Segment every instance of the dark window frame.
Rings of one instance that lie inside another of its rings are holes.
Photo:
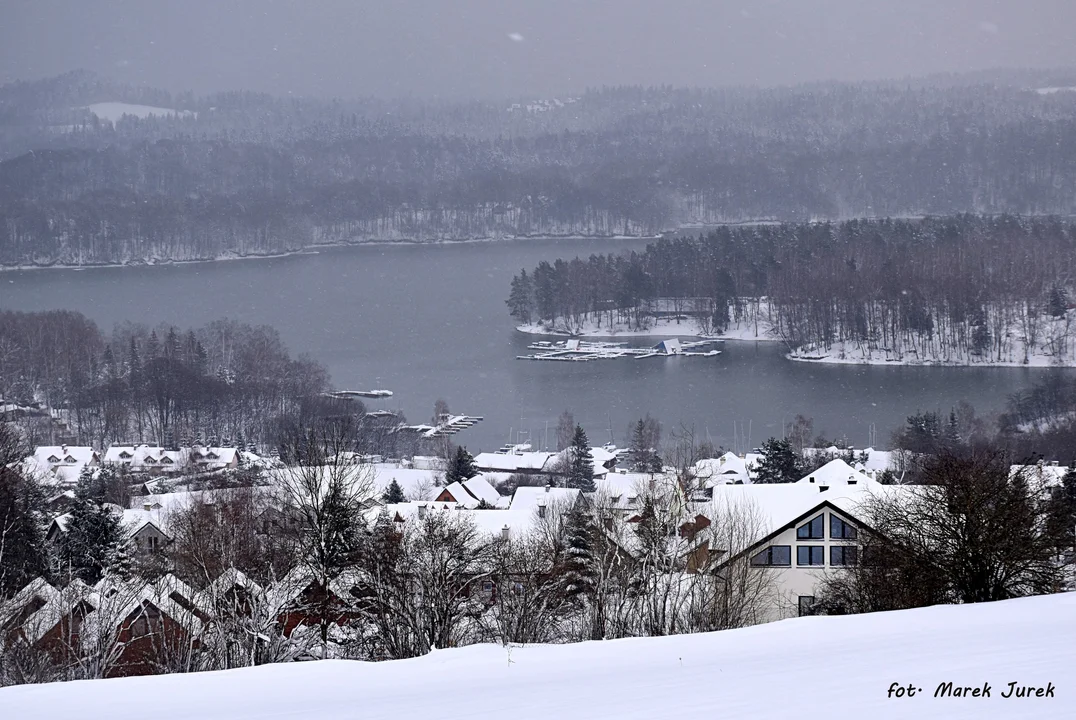
[[[840,567],[850,567],[858,564],[858,546],[854,545],[830,545],[830,565]],[[835,558],[835,551],[838,551],[841,559],[839,563]],[[851,562],[848,562],[847,555],[850,553],[852,557]]]
[[[825,545],[797,545],[796,550],[796,561],[797,567],[816,567],[825,566]],[[802,562],[800,558],[801,551],[808,551],[808,561],[813,560],[816,555],[820,558],[821,562]]]
[[[796,533],[797,540],[819,540],[825,538],[825,526],[824,519],[825,513],[821,513],[797,528]],[[815,525],[816,521],[818,525],[816,529]]]
[[[842,518],[835,514],[830,513],[830,539],[851,540],[856,540],[858,535],[858,529],[853,525]],[[840,528],[840,533],[835,533],[835,525]]]
[[[751,567],[791,567],[791,545],[771,545],[766,548],[753,555],[750,561]],[[774,562],[774,549],[788,549],[788,562]],[[762,554],[766,554],[766,561],[761,564],[755,561]]]

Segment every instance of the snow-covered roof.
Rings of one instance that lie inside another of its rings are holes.
[[[594,503],[600,508],[628,510],[636,509],[640,497],[648,493],[653,493],[660,496],[677,491],[677,482],[674,476],[666,474],[632,473],[611,472],[595,480],[595,488]]]
[[[93,587],[87,585],[81,580],[76,578],[65,587],[48,594],[45,605],[25,619],[21,626],[22,634],[27,643],[34,644],[59,623],[81,602],[87,602],[91,609],[96,609],[101,601]]]
[[[123,509],[122,523],[128,532],[128,537],[132,537],[150,525],[154,527],[167,537],[171,537],[169,530],[169,513],[160,509],[147,510],[143,509]]]
[[[90,446],[62,446],[37,446],[33,455],[28,456],[22,463],[23,470],[44,485],[55,486],[75,486],[84,467],[97,465],[100,461],[98,454]]]
[[[1010,467],[1010,478],[1020,473],[1024,473],[1027,478],[1038,485],[1038,489],[1046,489],[1061,485],[1064,477],[1070,469],[1066,466],[1043,463],[1039,463],[1032,465],[1014,465]]]
[[[480,501],[484,500],[488,504],[492,506],[497,506],[503,499],[496,489],[480,474],[463,482],[463,485],[469,493]]]
[[[599,446],[597,447],[591,447],[591,453],[593,458],[596,463],[604,464],[617,459],[618,455],[616,452],[608,450],[604,447]]]
[[[855,469],[843,460],[838,458],[829,462],[801,479],[796,483],[823,486],[854,485],[867,483],[872,481],[868,475]]]
[[[457,503],[467,508],[475,507],[479,504],[478,500],[472,496],[460,482],[455,482],[439,489],[438,498]]]
[[[265,590],[255,581],[233,567],[229,567],[203,589],[200,594],[200,599],[203,606],[210,607],[237,586],[253,595],[261,596]]]
[[[610,471],[604,464],[616,458],[616,454],[608,451],[603,448],[594,448],[590,448],[593,467],[593,474],[595,478],[603,477]],[[555,454],[555,460],[548,465],[547,470],[557,465],[566,465],[570,460],[569,452],[571,452],[570,448],[561,451]]]
[[[408,522],[430,513],[452,513],[459,517],[465,517],[474,522],[478,529],[492,536],[502,537],[506,527],[510,537],[518,537],[533,531],[544,514],[552,518],[554,513],[565,511],[573,507],[582,495],[578,489],[520,486],[514,493],[508,506],[495,509],[476,509],[477,502],[474,506],[453,502],[411,502],[387,505],[371,509],[366,517],[368,523],[373,524],[382,513],[387,513],[390,520]]]
[[[84,622],[86,627],[99,629],[99,623],[119,624],[146,603],[151,604],[193,635],[199,634],[203,628],[203,618],[208,614],[208,608],[201,606],[201,594],[172,574],[168,574],[151,583],[140,583],[136,580],[127,582],[111,577],[103,578],[94,588],[99,598],[98,609],[87,615]]]
[[[863,452],[867,454],[867,459],[863,466],[865,470],[869,471],[880,472],[896,468],[896,452],[883,450],[877,450],[873,448],[866,448]]]
[[[412,456],[411,463],[413,468],[417,470],[434,471],[444,471],[447,467],[447,462],[442,458],[435,456],[416,456]]]
[[[744,484],[752,481],[747,461],[732,452],[728,452],[718,458],[712,458],[702,459],[696,462],[693,468],[696,478],[704,482],[707,487],[714,485],[739,482]]]
[[[144,445],[134,446],[122,446],[112,445],[105,453],[104,462],[129,466],[134,470],[159,470],[163,472],[171,471],[186,466],[190,460],[190,448],[185,448],[170,450],[157,446]]]
[[[120,521],[127,533],[127,537],[132,537],[148,525],[152,525],[162,532],[166,537],[171,537],[168,528],[169,513],[162,508],[149,510],[141,509],[124,509],[116,508],[117,512],[121,514]],[[66,533],[73,514],[69,512],[53,518],[52,524],[62,533]]]
[[[7,601],[0,603],[0,630],[13,629],[7,627],[21,611],[36,600],[46,604],[54,599],[58,594],[58,590],[42,577],[34,579]]]
[[[749,510],[759,521],[757,541],[791,523],[798,518],[827,502],[855,518],[865,502],[876,496],[892,496],[912,491],[915,486],[885,486],[868,478],[863,482],[851,486],[847,483],[830,485],[828,490],[821,491],[819,485],[806,483],[730,485],[716,486],[713,491],[714,495],[711,506],[703,513],[712,518],[718,518],[734,507]]]
[[[197,446],[189,449],[189,459],[202,466],[210,468],[218,468],[227,467],[238,461],[238,449],[234,447],[203,447]]]
[[[62,445],[60,446],[39,446],[35,449],[34,456],[41,464],[76,464],[82,466],[100,459],[95,450],[89,446],[72,446]]]
[[[515,454],[489,453],[481,453],[474,457],[476,466],[480,469],[484,470],[514,472],[523,470],[538,471],[545,469],[550,460],[556,454],[548,452],[526,452]]]

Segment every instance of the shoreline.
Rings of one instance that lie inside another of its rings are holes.
[[[926,360],[910,361],[904,360],[839,358],[834,356],[811,357],[797,356],[788,352],[784,357],[790,361],[795,362],[828,365],[880,366],[897,367],[969,368],[1030,368],[1041,369],[1046,368],[1069,369],[1076,368],[1076,356],[1067,362],[1059,363],[1048,357],[1032,357],[1027,364],[1022,361],[957,362],[938,360]]]
[[[594,240],[625,241],[656,241],[664,234],[635,236],[617,235],[544,235],[525,235],[515,236],[425,240],[372,240],[357,242],[347,241],[313,244],[297,250],[260,254],[255,253],[242,255],[230,253],[213,258],[183,259],[178,260],[168,259],[119,263],[70,264],[62,263],[17,265],[0,265],[0,273],[43,270],[76,270],[167,267],[171,266],[249,260],[260,260],[275,259],[306,255],[316,255],[325,250],[365,247],[403,247],[460,245],[511,242],[575,240],[586,241]]]
[[[731,342],[782,342],[780,338],[753,334],[752,328],[745,328],[739,331],[706,334],[686,326],[679,330],[674,326],[661,326],[640,330],[599,329],[573,333],[562,330],[552,330],[532,324],[515,326],[517,331],[528,335],[554,337],[569,339],[596,338],[620,338],[691,337],[710,340],[719,340]]]

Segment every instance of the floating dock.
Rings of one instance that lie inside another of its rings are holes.
[[[368,398],[385,398],[393,396],[393,391],[382,389],[375,389],[373,390],[345,390],[331,391],[323,394],[329,397],[340,399],[352,399],[357,397]]]

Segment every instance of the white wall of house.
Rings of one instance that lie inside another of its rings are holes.
[[[817,598],[823,581],[828,573],[841,571],[845,566],[832,565],[832,547],[856,546],[856,540],[831,537],[831,515],[854,527],[858,525],[851,517],[824,506],[792,527],[786,528],[759,548],[748,553],[749,560],[767,548],[775,546],[789,548],[790,565],[786,566],[756,567],[755,571],[771,573],[774,579],[774,603],[768,621],[799,616],[799,598]],[[799,538],[797,534],[799,527],[822,515],[822,538]],[[822,548],[822,565],[800,564],[800,547]]]

